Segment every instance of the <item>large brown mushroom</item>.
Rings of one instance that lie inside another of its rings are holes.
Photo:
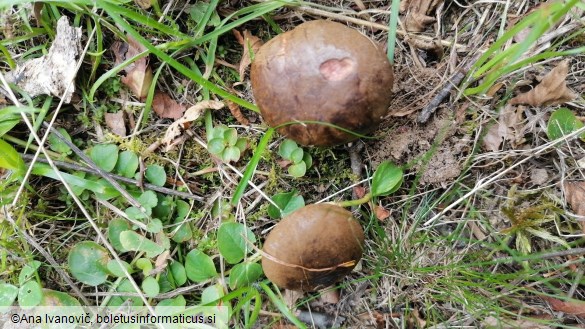
[[[341,279],[352,270],[361,258],[364,244],[364,234],[361,226],[351,213],[343,208],[332,204],[312,204],[304,207],[290,214],[280,221],[272,230],[264,243],[263,250],[262,267],[267,277],[279,287],[293,290],[312,291],[330,286]]]
[[[264,119],[269,125],[274,127],[288,123],[294,123],[280,128],[279,132],[303,145],[328,146],[340,144],[356,139],[356,135],[334,128],[333,125],[355,133],[366,134],[375,130],[387,112],[391,99],[391,92],[393,81],[393,70],[384,52],[372,41],[357,31],[339,23],[321,20],[317,20],[304,23],[291,30],[272,39],[260,48],[256,54],[251,69],[251,79],[254,96]],[[320,122],[325,124],[306,123],[309,122]]]

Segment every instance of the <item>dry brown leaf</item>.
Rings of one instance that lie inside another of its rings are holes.
[[[558,312],[562,312],[566,314],[574,315],[580,317],[585,317],[585,301],[577,300],[573,299],[565,301],[550,297],[543,297],[544,300],[547,301],[553,310]]]
[[[220,109],[224,107],[224,103],[220,101],[211,100],[207,100],[198,103],[186,110],[183,116],[178,119],[170,125],[165,134],[162,140],[163,144],[167,145],[166,152],[170,151],[169,147],[174,139],[181,134],[182,129],[186,126],[184,125],[198,119],[201,115],[205,109]]]
[[[166,93],[157,91],[154,96],[152,104],[153,109],[158,116],[162,118],[166,118],[177,119],[182,116],[186,109],[182,104],[179,104]]]
[[[126,137],[126,129],[124,119],[124,112],[125,111],[121,110],[115,113],[105,113],[104,117],[107,127],[115,134],[119,136]]]
[[[127,74],[120,79],[134,94],[139,100],[144,100],[147,95],[149,89],[153,78],[152,70],[148,64],[148,57],[142,57],[125,67],[123,71]],[[128,35],[128,43],[120,42],[116,42],[111,46],[115,56],[115,64],[117,65],[129,58],[131,58],[147,50],[133,38]]]
[[[534,89],[528,92],[518,95],[510,100],[509,104],[513,105],[518,104],[527,104],[532,106],[536,106],[561,104],[575,99],[578,96],[566,86],[566,79],[568,72],[568,61],[562,61],[561,63],[548,73]]]
[[[243,51],[241,59],[239,66],[240,81],[244,80],[246,70],[251,63],[251,60],[256,53],[263,44],[262,40],[257,37],[252,35],[248,30],[244,30],[243,35],[238,31],[234,29],[234,34],[237,40],[243,47]]]
[[[154,275],[162,272],[166,268],[168,264],[168,260],[171,260],[170,254],[170,250],[166,250],[158,256],[157,257],[155,263],[155,268],[151,271],[150,275]]]
[[[523,119],[522,114],[525,108],[521,106],[516,107],[507,104],[506,107],[501,111],[497,122],[490,127],[483,140],[484,148],[490,151],[498,151],[503,141],[507,140],[511,142],[512,146],[518,146],[524,142],[524,132],[525,128],[522,124]]]
[[[391,212],[383,207],[379,205],[375,205],[374,208],[374,212],[377,219],[382,221],[382,220],[386,219],[390,216]]]
[[[400,8],[401,13],[406,11],[405,23],[405,27],[407,31],[418,32],[424,31],[427,25],[434,23],[436,21],[434,17],[428,16],[437,6],[440,2],[440,0],[409,0],[405,1],[401,1]]]
[[[151,8],[152,4],[152,0],[134,0],[135,3],[141,8],[145,10]]]
[[[235,103],[231,101],[226,101],[226,104],[232,114],[237,121],[241,124],[246,126],[250,124],[250,121],[245,117],[241,111],[240,107]]]
[[[360,199],[364,197],[366,193],[366,190],[364,186],[358,185],[353,187],[353,192],[354,192],[356,197]]]
[[[568,203],[571,207],[574,213],[579,216],[585,216],[585,180],[580,182],[565,182],[563,186],[566,199]],[[579,221],[581,226],[582,232],[585,233],[585,221]]]

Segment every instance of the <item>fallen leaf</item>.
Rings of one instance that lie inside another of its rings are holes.
[[[561,104],[575,99],[578,96],[566,86],[566,79],[568,72],[568,61],[562,61],[561,63],[548,73],[536,87],[530,91],[519,95],[510,100],[509,104],[513,105],[518,104],[527,104],[533,106],[552,105]]]
[[[524,132],[526,128],[522,124],[523,119],[522,116],[525,108],[521,106],[515,107],[510,105],[506,105],[499,115],[498,121],[489,128],[483,140],[484,148],[494,152],[500,150],[501,143],[505,140],[510,141],[513,146],[521,145],[524,141]]]
[[[574,213],[579,216],[585,216],[585,180],[580,182],[565,182],[563,186],[566,199],[568,203],[571,207]],[[583,233],[585,233],[585,223],[584,219],[579,221]]]
[[[157,91],[154,96],[152,104],[153,109],[158,116],[162,118],[166,118],[177,119],[181,117],[185,111],[185,106],[179,104],[166,93]]]
[[[548,302],[553,311],[562,312],[567,314],[574,315],[580,317],[585,317],[585,302],[583,301],[573,299],[565,301],[550,297],[541,297]]]
[[[134,2],[141,8],[145,10],[151,8],[152,4],[152,0],[135,0]]]
[[[241,111],[240,107],[235,103],[231,101],[226,101],[226,104],[234,117],[239,123],[246,126],[250,124],[250,121],[245,117]]]
[[[170,260],[171,259],[169,250],[166,250],[158,256],[157,257],[155,263],[155,267],[151,273],[149,274],[151,275],[155,275],[162,272],[167,266],[168,264],[168,260]]]
[[[125,111],[121,110],[115,113],[105,113],[104,117],[107,127],[115,134],[119,136],[126,137],[126,129],[124,119],[124,112]]]
[[[354,187],[353,186],[353,191],[358,199],[360,199],[364,197],[366,193],[366,188],[360,185],[359,185]]]
[[[152,70],[148,64],[149,60],[148,57],[142,57],[125,67],[123,71],[127,74],[120,79],[134,94],[139,100],[144,100],[147,95],[149,89],[153,78]],[[128,43],[117,41],[111,46],[115,56],[115,64],[118,65],[127,59],[135,56],[147,50],[133,38],[128,35]]]
[[[178,119],[170,125],[165,134],[162,140],[162,143],[167,145],[166,151],[168,152],[170,150],[168,147],[176,137],[180,135],[182,130],[185,126],[187,124],[198,119],[201,115],[205,109],[220,109],[224,107],[224,103],[220,101],[211,100],[207,100],[198,103],[186,110],[183,116]]]
[[[417,32],[421,32],[425,30],[427,25],[434,23],[436,21],[434,17],[429,16],[432,12],[437,6],[440,2],[440,0],[409,0],[405,1],[402,1],[400,5],[400,12],[406,12],[405,23],[405,27],[407,31]]]
[[[257,37],[252,35],[248,30],[244,30],[243,35],[238,31],[234,29],[234,34],[237,40],[243,47],[243,53],[240,62],[238,71],[240,75],[240,81],[244,80],[246,70],[251,63],[253,57],[257,52],[263,43],[261,39]]]
[[[378,220],[383,220],[389,217],[391,213],[390,211],[379,205],[375,205],[374,207],[374,211],[375,215]]]
[[[56,36],[46,55],[27,61],[6,75],[8,83],[14,83],[27,93],[32,97],[42,94],[53,95],[62,98],[65,103],[70,103],[75,87],[73,82],[76,76],[77,72],[76,64],[82,49],[80,45],[82,33],[81,28],[76,28],[69,25],[69,20],[66,16],[62,16],[57,23],[57,29]]]

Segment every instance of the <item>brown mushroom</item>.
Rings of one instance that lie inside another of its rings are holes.
[[[355,133],[366,134],[375,130],[387,112],[391,99],[391,92],[393,81],[393,70],[384,52],[372,41],[357,31],[339,23],[321,20],[317,20],[301,24],[291,31],[282,34],[272,39],[260,48],[256,54],[251,69],[251,79],[254,96],[265,122],[273,127],[288,123],[294,123],[279,128],[279,132],[303,145],[328,146],[345,143],[358,138],[355,135],[333,127],[334,125]],[[322,122],[319,124],[307,123],[307,121]]]
[[[265,275],[279,287],[293,290],[312,291],[330,286],[341,279],[353,269],[362,256],[364,240],[364,234],[361,226],[348,210],[332,204],[313,204],[301,208],[282,219],[272,230],[264,243],[262,265]]]

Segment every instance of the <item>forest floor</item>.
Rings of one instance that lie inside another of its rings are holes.
[[[227,305],[229,327],[464,328],[585,328],[585,143],[585,4],[580,1],[461,1],[417,0],[401,1],[397,29],[389,28],[391,1],[135,1],[61,1],[39,2],[10,0],[0,8],[0,305],[119,305],[129,300],[136,305]],[[387,88],[393,99],[387,116],[371,137],[334,147],[292,147],[302,158],[284,150],[285,137],[267,127],[256,107],[248,71],[255,53],[266,41],[309,20],[333,20],[360,31],[386,52],[389,38],[396,41],[393,54],[394,84]],[[351,274],[329,291],[294,293],[276,288],[261,272],[259,251],[267,235],[281,217],[306,204],[359,200],[372,190],[374,171],[389,161],[404,172],[401,188],[350,208],[366,232],[363,257]]]

